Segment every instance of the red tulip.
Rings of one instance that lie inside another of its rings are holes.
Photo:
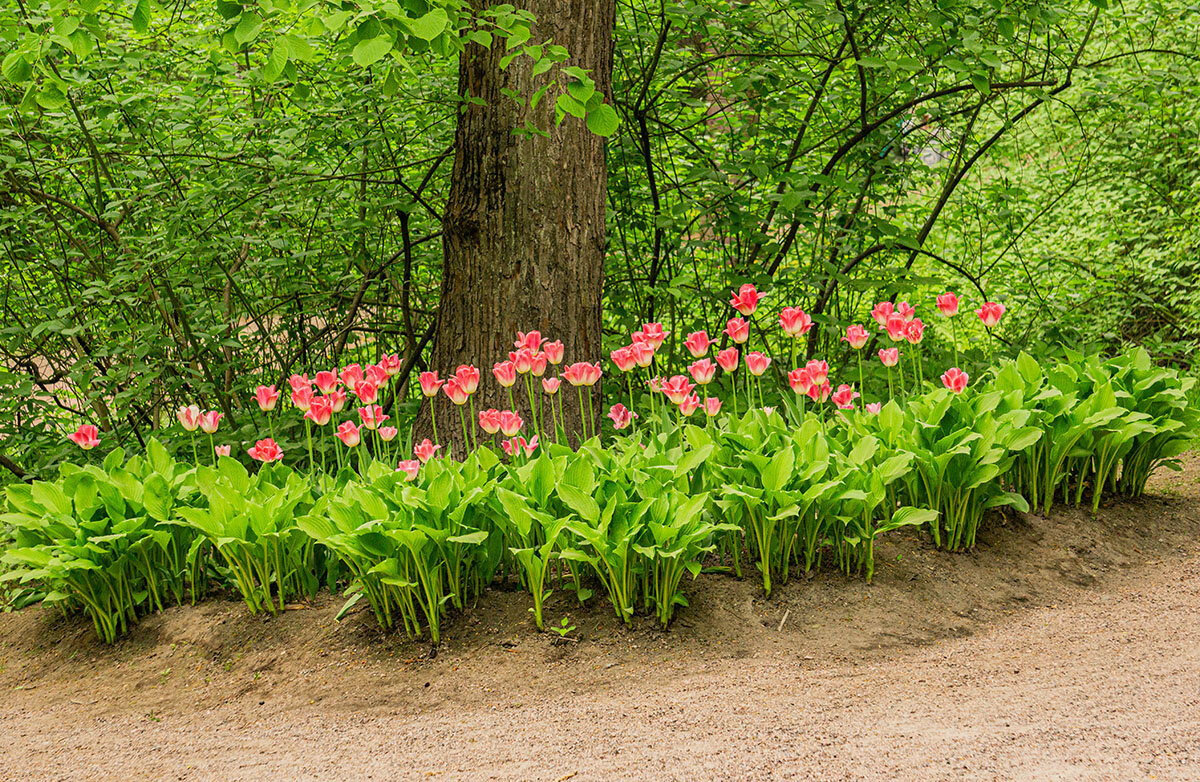
[[[636,365],[634,353],[631,347],[620,347],[610,353],[610,357],[613,362],[621,372],[630,372]]]
[[[427,438],[413,447],[413,454],[419,459],[422,464],[426,463],[431,459],[436,457],[437,451],[442,447],[439,445],[435,445]]]
[[[900,314],[894,314],[887,320],[886,329],[890,338],[895,342],[904,341],[907,336],[907,329],[908,323]]]
[[[326,394],[336,389],[339,383],[339,377],[334,371],[323,371],[317,372],[315,376],[315,383],[317,388],[321,393]]]
[[[547,340],[541,336],[540,331],[534,331],[526,332],[517,331],[518,337],[513,346],[518,350],[526,349],[532,352],[540,351],[542,344]]]
[[[418,475],[421,466],[421,462],[417,460],[403,460],[398,463],[396,470],[404,473],[407,481],[412,481],[416,479]]]
[[[386,415],[383,410],[379,405],[370,405],[359,408],[358,412],[363,428],[372,429],[377,429],[384,422],[389,420],[390,416]]]
[[[638,367],[644,368],[649,367],[652,363],[654,355],[654,349],[650,344],[643,342],[634,342],[630,347],[631,352]]]
[[[546,343],[543,348],[548,362],[552,365],[558,366],[563,360],[565,351],[563,343],[557,340],[555,341]]]
[[[312,384],[307,375],[294,374],[289,377],[289,383],[293,392],[303,388],[304,389],[310,389]]]
[[[860,394],[854,391],[851,385],[841,384],[831,398],[838,409],[854,409],[854,399],[859,398]]]
[[[705,330],[690,333],[684,342],[684,346],[694,358],[700,358],[706,355],[712,342],[708,336]]]
[[[665,331],[662,324],[658,322],[644,324],[641,331],[634,334],[634,343],[640,342],[649,345],[655,352],[662,345],[669,333]]]
[[[558,392],[562,381],[556,377],[551,378],[543,378],[541,382],[544,392],[549,395],[553,395]]]
[[[363,371],[359,364],[355,363],[342,368],[340,371],[340,377],[342,384],[349,388],[353,388],[355,384],[365,379]]]
[[[951,317],[957,315],[960,306],[958,297],[952,292],[946,292],[936,297],[936,304],[937,308],[942,315],[946,317]]]
[[[709,359],[705,358],[693,362],[689,366],[689,371],[696,383],[700,385],[708,385],[715,377],[717,366]]]
[[[690,416],[698,410],[702,403],[698,396],[694,392],[679,402],[679,409],[682,415],[686,416]]]
[[[395,427],[383,426],[377,429],[380,438],[385,442],[391,442],[397,435],[399,430]]]
[[[518,374],[526,374],[530,372],[532,368],[535,352],[527,348],[521,348],[514,353],[510,353],[510,357],[513,362]]]
[[[207,434],[212,434],[216,432],[218,428],[220,419],[223,417],[222,413],[214,411],[208,411],[201,416],[200,425],[200,429]]]
[[[906,338],[912,344],[919,344],[922,340],[925,326],[920,319],[915,319],[908,323],[906,331]]]
[[[516,371],[515,364],[511,361],[505,361],[494,364],[493,369],[493,374],[499,384],[503,387],[512,387],[516,381]]]
[[[876,304],[873,308],[871,314],[873,318],[881,328],[886,328],[889,318],[894,314],[894,309],[893,304],[889,301],[884,301]]]
[[[364,379],[357,382],[353,387],[354,394],[362,404],[372,404],[376,402],[378,398],[378,386],[368,379]]]
[[[967,387],[969,380],[969,375],[956,367],[952,367],[944,373],[941,377],[944,386],[955,394],[960,393]]]
[[[615,430],[621,430],[626,428],[632,423],[633,419],[638,417],[637,414],[630,411],[622,404],[618,403],[611,406],[607,415],[613,422]]]
[[[328,396],[322,396],[320,397],[314,397],[309,408],[305,413],[304,417],[319,426],[323,426],[329,423],[334,413],[332,399]]]
[[[741,286],[738,294],[732,297],[730,303],[732,307],[744,316],[750,316],[756,309],[760,299],[760,295],[753,284],[745,284]]]
[[[889,349],[883,349],[879,350],[878,355],[880,360],[884,366],[889,367],[895,366],[898,363],[900,354],[898,348],[891,348]]]
[[[548,358],[544,352],[540,351],[533,355],[530,367],[531,374],[537,377],[543,376],[548,366]]]
[[[808,389],[808,396],[813,400],[823,403],[830,397],[831,388],[829,382],[822,382],[820,383],[815,383]]]
[[[255,390],[255,399],[258,405],[263,412],[269,412],[274,410],[280,395],[275,386],[270,386],[260,385]]]
[[[501,413],[495,409],[481,410],[478,415],[479,425],[486,433],[493,435],[500,431]]]
[[[457,368],[455,375],[459,385],[468,395],[474,394],[477,390],[480,379],[480,373],[478,369],[472,365],[462,365]]]
[[[866,411],[870,414],[874,415],[879,413],[882,407],[881,403],[876,402],[866,404]]]
[[[258,441],[255,445],[247,450],[248,455],[253,459],[264,462],[280,461],[283,457],[283,452],[273,439],[268,438]]]
[[[339,413],[344,409],[347,399],[347,395],[345,391],[340,389],[336,389],[327,393],[326,397],[329,401],[332,413]]]
[[[215,453],[217,457],[227,457],[231,456],[231,445],[219,445],[215,447]]]
[[[762,352],[755,351],[747,354],[745,361],[748,371],[755,376],[761,376],[769,366],[771,362],[771,358]]]
[[[306,412],[310,407],[313,397],[313,393],[310,387],[304,386],[293,390],[291,397],[291,402],[294,407],[302,412]]]
[[[804,335],[813,327],[813,322],[808,314],[799,308],[790,306],[785,308],[780,312],[779,320],[781,328],[787,336],[794,338]]]
[[[516,412],[506,410],[499,413],[499,427],[501,432],[507,437],[511,437],[517,434],[523,426],[523,420]]]
[[[533,439],[527,440],[523,437],[518,438],[518,444],[524,451],[526,457],[530,457],[539,445],[539,435],[534,435]]]
[[[997,325],[1005,311],[1005,305],[993,302],[985,302],[976,313],[986,327],[991,328]]]
[[[827,379],[829,368],[827,362],[820,360],[811,360],[806,365],[810,380],[814,384],[818,385],[824,383]]]
[[[384,368],[378,365],[372,365],[367,367],[364,375],[364,379],[379,387],[386,386],[387,382],[389,381],[390,377]]]
[[[566,380],[573,386],[591,386],[600,379],[602,372],[599,364],[592,364],[585,362],[578,362],[565,368],[562,372],[562,378]]]
[[[794,392],[798,394],[808,394],[809,390],[812,385],[812,381],[807,368],[797,368],[788,373],[788,379],[789,385]]]
[[[901,301],[896,307],[896,313],[898,314],[907,322],[911,321],[915,314],[915,309],[906,301]]]
[[[853,349],[858,350],[864,347],[869,340],[870,336],[866,329],[862,325],[855,324],[848,327],[846,331],[846,335],[841,340],[847,341]]]
[[[732,341],[739,344],[745,343],[748,339],[749,335],[749,326],[748,322],[741,318],[733,318],[728,321],[724,333],[729,336]]]
[[[446,381],[442,389],[451,402],[459,406],[466,404],[470,395],[466,392],[458,381],[457,377],[453,377]]]
[[[79,426],[76,431],[68,435],[68,439],[84,450],[89,450],[99,445],[98,428],[94,425],[89,425],[85,424]]]
[[[361,440],[360,428],[351,421],[345,421],[337,428],[336,435],[347,447],[355,447],[360,444]]]
[[[398,355],[394,354],[386,354],[379,360],[379,366],[383,368],[390,377],[394,377],[400,373],[402,369],[402,363]]]
[[[719,351],[716,356],[717,363],[724,372],[731,373],[737,369],[739,362],[739,354],[737,348],[732,347]]]
[[[434,397],[443,384],[443,380],[439,379],[437,371],[426,371],[419,374],[419,383],[422,393],[427,397]]]
[[[678,405],[691,393],[694,387],[692,383],[688,381],[687,377],[682,375],[675,375],[663,384],[662,389],[663,393],[669,398],[672,403]]]
[[[183,428],[187,431],[192,432],[199,428],[201,416],[200,408],[196,405],[190,405],[188,406],[181,406],[176,413],[178,419]]]
[[[722,402],[718,397],[713,396],[705,400],[704,407],[704,411],[707,416],[710,417],[716,416],[720,411]]]

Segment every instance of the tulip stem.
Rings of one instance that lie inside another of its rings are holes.
[[[313,457],[313,452],[311,432],[311,423],[309,419],[305,418],[306,437],[307,441],[309,457],[309,475],[311,479],[313,473],[315,461]]]
[[[577,388],[580,409],[581,427],[582,434],[580,438],[580,445],[588,439],[587,432],[587,427],[586,416],[583,398],[582,386],[576,386]]]
[[[191,442],[191,446],[193,453],[193,464],[198,466],[198,459],[195,442],[195,435],[193,430],[190,434]]]
[[[467,451],[471,448],[463,407],[462,405],[458,405],[459,413],[464,436],[464,452]]]
[[[628,374],[626,376],[630,404],[629,408],[631,415],[631,426],[634,432],[636,432],[636,418],[633,417],[634,405],[634,400],[632,376]]]
[[[429,398],[432,431],[435,445],[440,444],[438,438],[436,426],[436,417],[434,413],[434,401],[435,397],[431,396]]]
[[[740,418],[738,409],[736,380],[737,378],[736,369],[731,379],[731,388],[735,419]]]
[[[210,450],[212,451],[213,465],[216,466],[217,462],[214,439],[212,433],[208,433],[208,437],[210,441]]]
[[[957,346],[956,323],[955,319],[951,316],[952,337],[955,360],[955,366],[959,366]]]
[[[471,423],[470,428],[472,439],[471,448],[477,451],[478,445],[476,431],[476,425],[477,419],[474,406],[474,398],[473,394],[469,397],[470,411],[470,419]]]

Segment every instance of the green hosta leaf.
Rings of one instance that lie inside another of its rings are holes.
[[[470,545],[480,545],[488,540],[489,532],[482,530],[465,534],[453,536],[447,539],[449,542]]]
[[[890,519],[877,527],[876,533],[893,530],[905,526],[918,526],[935,522],[939,515],[937,511],[905,506],[896,510]]]
[[[791,478],[795,465],[795,456],[791,448],[783,448],[774,456],[763,470],[762,475],[762,482],[764,489],[774,492],[781,490]]]
[[[560,483],[556,490],[559,496],[567,506],[589,524],[596,524],[600,517],[600,507],[594,498],[588,494],[566,483]]]
[[[158,474],[154,474],[145,482],[143,492],[143,504],[150,517],[158,521],[167,521],[170,517],[174,499],[173,493],[165,478]]]

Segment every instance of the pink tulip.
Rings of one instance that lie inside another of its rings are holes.
[[[830,397],[831,388],[829,382],[823,382],[819,384],[815,383],[808,389],[808,396],[814,401],[823,403]]]
[[[373,404],[378,400],[379,392],[378,386],[369,379],[364,379],[356,383],[353,387],[353,392],[360,402],[364,404]]]
[[[894,314],[887,320],[886,329],[890,338],[893,342],[897,342],[906,340],[908,323],[900,314]]]
[[[717,366],[709,359],[705,358],[693,362],[689,366],[689,371],[696,383],[700,385],[708,385],[715,377]]]
[[[533,364],[535,352],[527,348],[521,348],[514,353],[510,353],[510,359],[513,363],[518,374],[526,374],[531,371]]]
[[[94,425],[83,424],[79,426],[77,430],[68,435],[68,439],[84,450],[89,450],[99,445],[98,428]]]
[[[176,415],[181,425],[186,431],[193,432],[199,428],[201,416],[200,408],[196,405],[190,405],[188,406],[182,406],[177,410]]]
[[[663,384],[662,389],[663,393],[669,398],[672,403],[678,405],[691,393],[694,387],[684,375],[675,375]]]
[[[402,363],[398,355],[394,354],[384,354],[379,362],[379,366],[385,370],[389,377],[393,377],[399,374],[402,369]]]
[[[480,373],[478,369],[472,365],[461,365],[456,369],[455,378],[462,389],[469,395],[476,393],[480,380]]]
[[[526,457],[530,457],[539,445],[539,435],[534,435],[533,439],[527,440],[523,437],[518,438],[518,443],[523,450]]]
[[[391,442],[397,435],[399,430],[395,427],[383,426],[378,428],[379,437],[385,442]]]
[[[345,421],[336,429],[336,436],[348,447],[355,447],[359,445],[361,441],[361,436],[359,428],[351,421]]]
[[[329,396],[320,396],[312,399],[309,409],[305,412],[304,417],[319,426],[323,426],[329,423],[333,414],[333,404]]]
[[[946,292],[936,297],[936,304],[937,308],[942,315],[946,317],[951,317],[957,315],[960,306],[958,297],[952,292]]]
[[[499,427],[501,432],[507,437],[512,437],[516,435],[523,426],[523,420],[516,412],[506,410],[499,413]]]
[[[873,308],[871,313],[872,317],[881,328],[886,328],[889,318],[894,314],[894,309],[893,304],[889,301],[884,301],[876,304]]]
[[[200,429],[207,434],[212,434],[216,432],[218,428],[220,419],[223,417],[222,413],[214,411],[208,411],[201,416],[200,425]]]
[[[493,369],[493,374],[499,384],[503,387],[510,388],[515,384],[517,374],[514,362],[510,361],[505,361],[494,364]]]
[[[748,316],[754,313],[757,308],[760,299],[760,295],[753,284],[743,284],[738,293],[732,297],[730,303],[732,307],[744,316]]]
[[[421,462],[417,460],[403,460],[398,463],[396,470],[405,474],[407,481],[412,481],[416,479],[420,470]]]
[[[437,451],[441,448],[440,444],[436,445],[431,442],[427,437],[420,443],[413,447],[413,453],[418,459],[423,464],[436,457]]]
[[[231,456],[231,445],[219,445],[215,447],[215,453],[217,457],[227,457]]]
[[[424,396],[429,397],[435,396],[443,384],[443,380],[439,379],[437,371],[425,371],[420,373],[419,378],[419,385]]]
[[[537,377],[543,376],[548,366],[548,359],[545,353],[540,351],[533,355],[530,368],[531,374]]]
[[[613,362],[621,372],[630,372],[636,365],[636,363],[633,351],[630,347],[620,347],[610,353],[610,357]]]
[[[704,409],[705,414],[709,417],[714,417],[720,412],[722,401],[717,397],[713,396],[705,400]]]
[[[363,428],[370,429],[377,429],[384,422],[389,420],[390,416],[386,415],[383,410],[379,405],[370,405],[359,408],[358,412]]]
[[[357,383],[365,379],[363,371],[359,364],[355,363],[342,368],[339,375],[342,384],[351,389]]]
[[[952,392],[957,394],[962,392],[967,387],[969,380],[969,375],[956,367],[952,367],[944,373],[941,377],[944,386]]]
[[[630,411],[622,404],[619,403],[612,405],[607,415],[611,419],[616,430],[622,430],[628,427],[637,416],[637,414]]]
[[[315,383],[318,390],[323,394],[327,394],[331,391],[336,389],[339,383],[338,375],[332,371],[321,371],[316,373],[315,378]]]
[[[690,333],[684,342],[684,346],[694,358],[700,358],[706,355],[712,342],[704,330]]]
[[[551,378],[543,378],[541,382],[544,392],[548,395],[553,395],[558,392],[562,381],[556,377]]]
[[[831,397],[837,408],[842,409],[854,409],[854,399],[859,398],[860,394],[854,391],[851,385],[845,384],[841,384]]]
[[[652,364],[655,350],[650,344],[643,342],[635,342],[629,347],[632,353],[637,366],[643,368],[649,367]]]
[[[535,330],[527,333],[519,331],[517,339],[514,343],[514,346],[517,350],[526,349],[532,352],[540,351],[542,344],[547,340],[541,336],[541,332]]]
[[[335,414],[341,412],[345,407],[347,400],[347,395],[345,391],[341,389],[336,389],[327,393],[325,398],[329,400],[331,412]]]
[[[841,340],[847,341],[853,349],[858,350],[863,348],[871,338],[865,327],[855,324],[848,327],[846,331],[846,335]]]
[[[797,368],[788,373],[788,379],[789,385],[794,392],[798,394],[808,394],[809,390],[812,385],[812,381],[809,373],[806,368]]]
[[[648,387],[652,393],[661,393],[665,382],[665,379],[660,376],[654,376],[648,380]]]
[[[874,415],[880,412],[882,407],[881,403],[876,402],[874,403],[868,403],[866,406],[866,411],[870,414]]]
[[[749,337],[749,326],[748,322],[741,318],[733,318],[728,321],[723,333],[729,336],[732,341],[738,344],[745,343]]]
[[[804,335],[813,327],[813,322],[808,314],[799,308],[790,306],[785,308],[780,312],[779,320],[781,328],[787,336],[794,338]]]
[[[457,377],[453,377],[446,381],[442,388],[443,391],[453,404],[460,406],[466,404],[470,395],[466,392],[458,381]]]
[[[812,360],[807,363],[805,367],[808,372],[811,383],[818,385],[824,383],[828,376],[829,368],[827,362],[820,360]]]
[[[732,373],[737,369],[739,362],[739,354],[737,348],[731,347],[718,352],[716,358],[718,364],[722,370],[728,373]]]
[[[304,388],[305,389],[310,389],[312,384],[307,375],[294,374],[289,377],[288,381],[291,388],[294,391]]]
[[[489,434],[494,435],[500,430],[501,414],[497,409],[489,409],[478,412],[479,427]]]
[[[548,362],[552,365],[558,366],[562,361],[564,357],[565,348],[561,341],[546,342],[543,348]]]
[[[997,325],[1005,311],[1005,305],[993,302],[985,302],[976,313],[986,327],[991,328]]]
[[[757,377],[762,375],[769,366],[771,362],[771,358],[762,352],[757,351],[748,353],[745,360],[748,371],[753,375]]]
[[[573,386],[590,386],[600,379],[601,373],[600,365],[583,362],[578,362],[565,368],[562,372],[562,378],[566,380]]]
[[[501,447],[505,454],[511,457],[516,455],[520,450],[519,444],[516,438],[512,438],[506,439],[501,442]]]
[[[898,314],[907,322],[911,321],[915,314],[915,309],[906,301],[901,301],[896,307],[896,313]]]
[[[364,379],[379,387],[386,386],[390,378],[385,369],[378,365],[368,366],[364,374]]]
[[[598,362],[590,364],[585,363],[587,380],[586,385],[590,386],[599,381],[603,373],[600,363]]]
[[[925,326],[920,319],[914,319],[908,323],[906,331],[906,338],[912,344],[919,344],[922,340]]]
[[[304,386],[294,390],[291,394],[291,402],[294,407],[302,412],[306,412],[311,405],[313,394],[311,387]]]
[[[274,410],[280,395],[275,386],[270,386],[260,385],[255,390],[255,401],[263,412],[270,412]]]
[[[247,450],[248,455],[255,460],[262,462],[280,461],[283,457],[283,451],[272,438],[267,438],[262,440],[257,441],[255,445]]]
[[[898,363],[900,354],[898,348],[892,348],[888,349],[881,349],[878,353],[879,358],[883,365],[887,367],[893,367]]]
[[[658,322],[644,324],[641,331],[636,333],[634,343],[639,342],[649,345],[653,350],[657,351],[670,333],[665,331],[662,324]]]
[[[698,396],[694,392],[679,402],[679,409],[682,415],[686,416],[690,416],[700,408],[702,403]]]

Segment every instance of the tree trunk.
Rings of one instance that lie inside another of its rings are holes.
[[[601,301],[605,236],[606,167],[603,139],[591,133],[582,121],[568,115],[560,126],[554,126],[554,101],[567,79],[555,69],[534,79],[528,57],[517,57],[504,71],[499,68],[506,49],[499,41],[490,50],[470,43],[460,62],[459,93],[484,102],[461,107],[456,131],[453,176],[443,224],[444,263],[432,365],[445,379],[461,364],[474,364],[482,373],[474,409],[510,409],[509,394],[492,376],[493,363],[507,359],[518,331],[540,330],[545,338],[564,342],[565,364],[601,360]],[[530,43],[551,39],[569,50],[569,64],[589,70],[598,90],[611,97],[613,0],[527,0],[522,4],[537,16]],[[435,396],[438,435],[456,456],[464,453],[459,413],[444,395]],[[560,393],[567,428],[578,438],[581,412],[577,389],[564,382]],[[547,79],[559,79],[535,110],[520,106],[500,92],[507,87],[528,99]],[[517,410],[527,422],[522,434],[531,438],[535,432],[522,376],[513,388]],[[416,421],[420,437],[428,434],[430,416],[427,401]],[[513,135],[530,120],[550,137]],[[554,436],[548,413],[542,413],[542,442]],[[596,385],[588,414],[595,421],[601,387]],[[482,444],[487,436],[470,421]],[[545,377],[553,377],[561,367],[550,366]],[[537,397],[547,401],[537,382]]]

